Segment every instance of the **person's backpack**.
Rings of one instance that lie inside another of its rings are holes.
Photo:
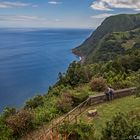
[[[110,88],[110,93],[113,94],[114,94],[114,89]]]

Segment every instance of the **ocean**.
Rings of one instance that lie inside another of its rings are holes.
[[[20,29],[4,28],[0,30],[0,112],[6,106],[19,108],[23,106],[26,100],[38,94],[46,94],[48,87],[52,85],[56,82],[57,78],[59,72],[65,72],[68,66],[72,61],[77,60],[77,58],[71,53],[71,49],[81,44],[90,34],[92,30],[86,29]]]

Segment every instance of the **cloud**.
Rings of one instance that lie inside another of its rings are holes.
[[[56,22],[61,22],[61,20],[59,19],[55,19]]]
[[[0,15],[0,22],[6,21],[11,22],[29,22],[36,21],[34,22],[43,21],[47,21],[47,19],[45,18],[40,17],[36,16],[32,16],[20,15]]]
[[[98,10],[102,10],[111,11],[111,9],[107,6],[109,5],[105,5],[107,4],[102,1],[102,0],[98,0],[98,1],[93,2],[90,7],[93,9]]]
[[[33,7],[37,7],[37,5],[33,5],[29,3],[16,2],[2,1],[0,3],[0,8],[14,8],[25,7],[29,7],[29,6]]]
[[[137,11],[140,10],[140,0],[97,0],[93,2],[90,6],[92,9],[96,10],[100,10],[111,11],[116,8],[119,8],[132,9]]]
[[[49,1],[48,3],[53,5],[57,5],[63,3],[61,2],[53,1]]]
[[[91,17],[91,18],[96,19],[104,19],[108,17],[113,15],[114,14],[105,13],[104,14],[100,14],[92,16]]]

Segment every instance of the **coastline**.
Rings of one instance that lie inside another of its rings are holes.
[[[79,58],[79,62],[82,64],[85,63],[85,56],[84,56],[79,52],[74,49],[72,49],[71,52],[76,56]]]

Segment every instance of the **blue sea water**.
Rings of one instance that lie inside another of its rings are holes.
[[[54,84],[57,79],[58,72],[63,72],[68,68],[69,63],[77,58],[71,53],[71,49],[77,46],[83,42],[90,34],[92,30],[86,29],[0,29],[0,112],[5,106],[16,107],[21,107],[27,99],[31,98],[37,94],[44,94],[47,90],[50,85]]]

